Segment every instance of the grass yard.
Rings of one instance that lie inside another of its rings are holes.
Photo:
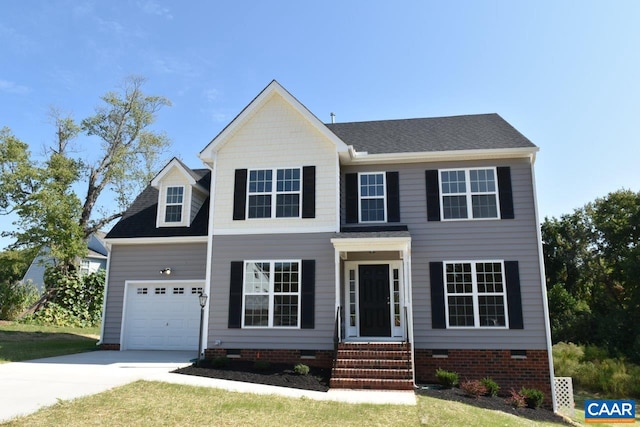
[[[1,426],[109,426],[120,425],[143,426],[183,426],[192,425],[277,427],[286,426],[464,426],[557,426],[558,424],[538,423],[499,412],[484,410],[460,403],[419,396],[417,406],[354,404],[316,401],[308,399],[294,399],[276,396],[264,396],[229,392],[215,389],[154,382],[140,381],[99,394],[57,404],[31,415],[6,423]]]
[[[0,322],[0,363],[14,362],[95,350],[99,332],[99,328],[68,328],[21,324],[10,322]]]

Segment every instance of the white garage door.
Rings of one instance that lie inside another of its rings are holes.
[[[170,283],[165,282],[154,284],[128,284],[127,289],[124,323],[123,340],[123,348],[130,350],[192,350],[197,351],[200,316],[200,307],[198,297],[202,290],[203,285],[190,283]]]

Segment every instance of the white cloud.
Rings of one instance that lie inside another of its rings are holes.
[[[21,85],[17,84],[17,83],[5,80],[0,80],[0,91],[14,94],[23,95],[27,94],[31,92],[31,88]]]
[[[218,100],[219,96],[219,91],[216,89],[208,89],[203,91],[203,95],[206,100],[210,102],[213,102]]]
[[[142,11],[148,14],[164,17],[170,20],[173,19],[173,15],[170,13],[170,9],[162,6],[152,0],[148,0],[146,1],[137,3]]]

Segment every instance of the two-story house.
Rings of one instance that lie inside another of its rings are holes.
[[[205,168],[193,170],[175,158],[155,178],[106,237],[111,246],[101,345],[113,349],[197,349],[201,337],[206,357],[224,356],[333,367],[332,387],[412,389],[416,383],[433,382],[436,368],[456,370],[462,378],[475,379],[490,376],[506,390],[523,386],[540,388],[551,398],[552,362],[533,167],[538,148],[497,114],[399,120],[325,124],[274,80],[198,154]],[[202,292],[208,295],[203,336],[199,337],[199,296]]]

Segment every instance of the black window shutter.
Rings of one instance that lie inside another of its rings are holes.
[[[505,271],[505,276],[509,321],[509,329],[524,329],[523,319],[520,282],[519,275],[519,268],[518,261],[504,261]]]
[[[440,221],[440,213],[439,174],[439,170],[427,170],[425,174],[426,178],[426,191],[427,213],[427,221]]]
[[[357,173],[350,173],[345,175],[345,205],[346,223],[358,223],[358,177]]]
[[[246,200],[247,178],[247,169],[235,169],[234,190],[233,213],[233,220],[244,220],[246,216]]]
[[[244,261],[231,261],[230,280],[229,308],[228,317],[228,328],[241,328],[242,322],[243,273],[244,267]]]
[[[400,222],[400,209],[399,186],[399,172],[386,172],[386,181],[387,203],[387,222]]]
[[[432,329],[446,329],[445,308],[444,279],[443,274],[443,262],[429,262],[430,272],[431,305],[432,317]]]
[[[301,307],[301,329],[314,329],[315,325],[315,260],[302,260]]]
[[[514,219],[514,210],[510,167],[497,167],[497,173],[500,204],[500,214],[502,219]]]
[[[302,181],[302,218],[315,218],[315,178],[316,166],[303,166]]]

